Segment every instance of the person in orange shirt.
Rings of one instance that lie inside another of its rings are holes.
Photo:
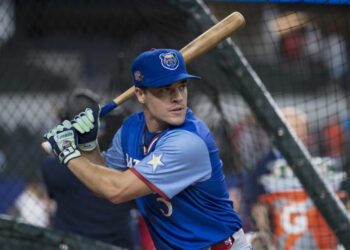
[[[257,176],[257,182],[263,186],[264,193],[257,198],[257,203],[251,207],[252,215],[257,225],[257,229],[262,231],[271,230],[274,236],[274,241],[277,249],[289,250],[304,249],[336,249],[337,243],[335,236],[322,217],[318,210],[303,189],[303,187],[282,155],[273,147],[270,152],[259,164],[260,171],[264,170],[260,176]],[[295,108],[288,107],[283,110],[283,114],[286,120],[297,137],[304,143],[307,141],[308,135],[307,117],[304,112]],[[344,173],[337,173],[333,172],[335,161],[328,157],[313,157],[312,160],[320,172],[325,174],[330,179],[327,179],[336,191],[339,187],[340,181]],[[271,217],[271,222],[266,219]]]

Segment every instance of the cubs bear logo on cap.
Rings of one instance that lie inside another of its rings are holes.
[[[176,70],[179,65],[179,61],[175,53],[171,52],[169,53],[163,53],[159,55],[159,57],[161,61],[162,66],[166,68],[167,69],[172,70]]]
[[[158,87],[163,86],[186,79],[190,78],[194,78],[199,79],[200,77],[188,74],[186,68],[182,54],[178,51],[173,49],[152,49],[152,50],[144,52],[137,57],[134,61],[132,67],[133,78],[135,87],[143,86],[148,87]]]

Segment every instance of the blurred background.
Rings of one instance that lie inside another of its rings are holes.
[[[98,96],[100,104],[106,104],[132,85],[131,66],[133,59],[140,53],[151,48],[160,48],[164,47],[180,49],[204,31],[202,13],[197,10],[207,9],[214,19],[219,21],[234,11],[239,11],[246,18],[246,26],[231,37],[234,45],[240,50],[287,118],[292,114],[292,120],[287,119],[309,152],[321,175],[326,180],[343,203],[348,206],[350,163],[349,159],[350,143],[350,28],[350,0],[270,1],[226,1],[104,0],[0,0],[0,211],[5,223],[15,221],[49,229],[53,227],[56,204],[49,196],[42,175],[42,167],[45,157],[40,148],[42,135],[58,123],[68,102],[67,98],[75,89],[88,89]],[[188,65],[188,72],[202,77],[202,81],[189,84],[189,106],[210,128],[220,149],[231,197],[243,220],[243,225],[256,249],[343,249],[334,235],[303,190],[302,186],[257,120],[242,97],[236,84],[231,80],[229,71],[223,67],[218,52],[220,46]],[[132,113],[142,109],[133,97],[104,118],[104,135],[100,142],[103,149],[107,149],[122,120]],[[294,210],[288,216],[284,210],[288,204]],[[8,238],[14,230],[8,230]],[[302,206],[300,211],[295,208]]]

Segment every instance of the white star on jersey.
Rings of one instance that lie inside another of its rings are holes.
[[[158,156],[157,157],[154,153],[152,156],[152,160],[148,162],[147,163],[147,164],[151,164],[153,167],[153,171],[154,173],[158,165],[159,166],[164,166],[164,165],[160,160],[162,156],[162,154],[161,154]]]

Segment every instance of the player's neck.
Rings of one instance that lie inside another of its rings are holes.
[[[146,121],[146,127],[148,131],[148,132],[153,133],[160,133],[164,131],[168,128],[169,128],[168,124],[167,126],[163,125],[165,126],[159,126],[157,123],[157,125],[150,123],[152,122],[148,123]]]
[[[146,123],[146,127],[148,131],[148,132],[153,133],[160,133],[164,131],[169,128],[169,124],[165,123],[153,118],[153,119],[146,116],[146,114],[145,113]]]

